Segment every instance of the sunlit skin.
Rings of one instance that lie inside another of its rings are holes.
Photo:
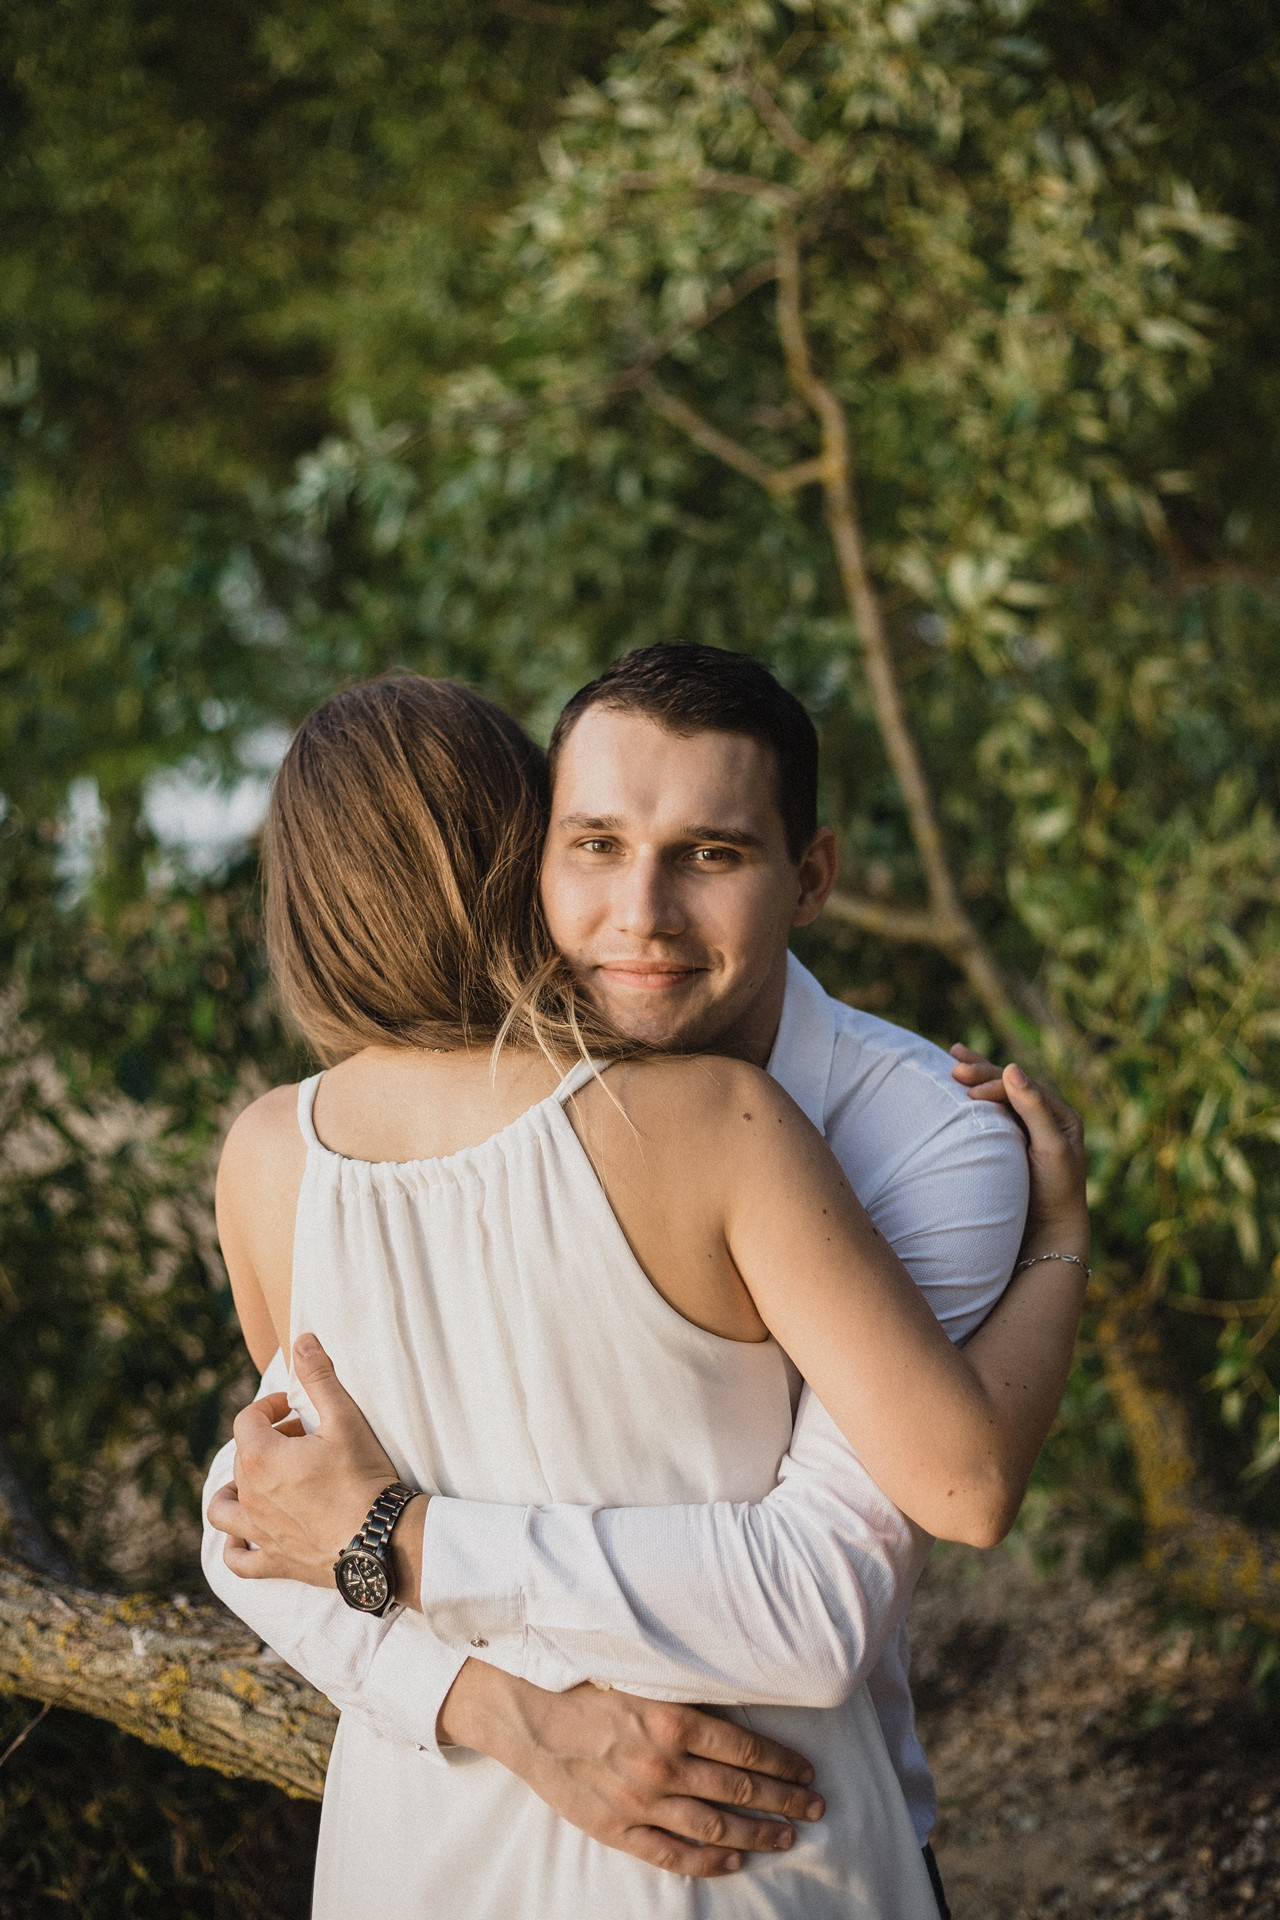
[[[821,828],[797,862],[787,847],[778,801],[778,769],[772,749],[749,737],[706,731],[680,737],[643,715],[593,706],[573,726],[558,757],[541,889],[552,936],[599,1009],[626,1035],[664,1049],[714,1051],[766,1065],[782,1014],[789,933],[817,917],[835,881],[837,865],[834,835]]]

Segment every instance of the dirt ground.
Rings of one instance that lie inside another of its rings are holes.
[[[1254,1656],[1245,1646],[1218,1653],[1205,1636],[1163,1624],[1140,1573],[1126,1569],[1101,1585],[1064,1573],[1043,1579],[1006,1551],[985,1556],[940,1549],[922,1585],[913,1613],[913,1690],[942,1801],[935,1846],[956,1920],[1157,1920],[1184,1915],[1193,1920],[1280,1920],[1280,1710],[1259,1711],[1250,1677]]]

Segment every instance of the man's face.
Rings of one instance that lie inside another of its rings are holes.
[[[769,748],[745,736],[706,731],[680,738],[645,716],[592,706],[573,727],[558,757],[541,889],[552,937],[596,1005],[622,1033],[662,1048],[728,1051],[764,1064],[781,1014],[789,929],[814,918],[834,881],[834,843],[825,830],[797,866],[788,853],[778,807],[776,762]]]

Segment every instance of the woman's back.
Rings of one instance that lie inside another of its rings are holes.
[[[441,1155],[404,1159],[351,1158],[330,1149],[312,1122],[319,1077],[298,1090],[298,1120],[306,1151],[294,1234],[291,1332],[315,1331],[402,1475],[429,1490],[503,1503],[665,1504],[758,1499],[771,1488],[791,1431],[794,1374],[774,1341],[723,1337],[676,1312],[640,1266],[563,1102],[592,1079],[586,1066],[487,1138]],[[619,1920],[706,1914],[924,1920],[935,1911],[917,1844],[870,1705],[863,1694],[832,1712],[753,1708],[751,1722],[811,1755],[829,1806],[823,1823],[800,1834],[790,1855],[752,1857],[740,1875],[713,1881],[681,1881],[595,1843],[561,1821],[512,1774],[476,1755],[447,1770],[383,1741],[358,1718],[344,1717],[330,1772],[317,1874],[317,1913],[325,1917],[373,1903],[397,1914],[449,1914],[463,1920],[572,1920],[598,1912]],[[320,1124],[335,1145],[404,1144],[392,1082],[379,1118],[376,1073],[353,1100],[320,1099]],[[602,1108],[608,1083],[580,1092],[579,1125],[617,1162],[620,1121]],[[656,1172],[638,1141],[624,1212],[637,1223]],[[468,1088],[458,1076],[433,1125],[466,1135]],[[655,1085],[659,1066],[626,1072]],[[451,1068],[425,1074],[443,1093]]]

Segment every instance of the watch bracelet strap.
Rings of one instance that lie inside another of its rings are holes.
[[[394,1527],[404,1509],[419,1491],[397,1481],[389,1484],[375,1500],[363,1524],[351,1541],[346,1551],[362,1550],[374,1553],[380,1558],[384,1557]]]

